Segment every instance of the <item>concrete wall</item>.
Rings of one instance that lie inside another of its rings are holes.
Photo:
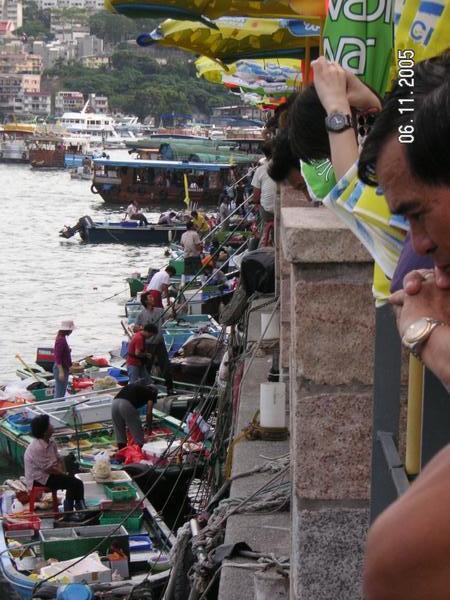
[[[281,363],[289,366],[293,497],[292,526],[291,598],[305,600],[357,600],[361,598],[361,573],[364,542],[368,524],[368,511],[372,410],[372,390],[374,311],[371,291],[372,269],[371,258],[349,230],[327,208],[283,207],[290,199],[283,199],[281,213],[281,251],[280,268],[282,305],[281,314]]]

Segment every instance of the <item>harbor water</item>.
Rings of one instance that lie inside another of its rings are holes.
[[[149,266],[163,266],[167,261],[162,248],[126,246],[118,244],[89,245],[81,243],[78,235],[68,240],[58,237],[63,225],[74,225],[82,215],[91,215],[94,220],[120,219],[125,212],[118,207],[107,209],[99,195],[91,194],[89,181],[71,180],[69,172],[32,170],[29,165],[16,166],[0,164],[0,185],[2,201],[2,216],[0,220],[0,258],[2,275],[0,291],[0,384],[13,377],[18,364],[17,353],[26,361],[34,361],[37,347],[51,347],[61,319],[74,319],[77,328],[70,337],[73,359],[119,347],[122,335],[119,316],[124,313],[123,305],[129,294],[126,278],[134,272],[147,273]],[[158,213],[146,213],[149,220],[157,220]]]
[[[126,278],[134,272],[146,273],[150,265],[161,266],[167,262],[163,248],[126,246],[118,244],[90,245],[81,243],[78,235],[68,240],[58,237],[63,225],[74,225],[81,216],[89,214],[95,220],[122,218],[124,212],[120,207],[106,208],[99,196],[91,193],[89,181],[71,180],[68,171],[34,171],[27,165],[0,165],[0,186],[2,202],[2,216],[0,220],[0,260],[1,270],[0,303],[0,384],[15,379],[15,371],[20,365],[15,355],[19,355],[27,362],[34,362],[37,347],[52,347],[61,319],[72,318],[77,328],[70,338],[73,358],[77,359],[93,353],[101,353],[120,346],[122,331],[119,317],[124,314],[124,304],[129,295]],[[20,469],[5,457],[0,457],[0,482],[23,475]],[[16,598],[9,586],[0,579],[0,595],[5,598]],[[146,213],[149,220],[157,220],[159,213]]]

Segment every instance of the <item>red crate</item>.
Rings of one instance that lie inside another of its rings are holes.
[[[20,518],[16,518],[8,516],[4,521],[3,524],[4,529],[8,531],[11,530],[19,530],[32,529],[35,531],[39,531],[41,526],[41,521],[39,517],[33,516],[26,517]]]

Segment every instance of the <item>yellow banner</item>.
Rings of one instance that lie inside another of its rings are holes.
[[[184,173],[184,185],[185,195],[184,202],[189,209],[190,203],[189,188],[188,177],[186,173]]]

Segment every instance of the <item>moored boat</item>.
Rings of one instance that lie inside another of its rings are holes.
[[[0,163],[29,163],[29,154],[27,146],[27,140],[35,133],[36,125],[32,124],[9,123],[0,126]]]
[[[127,598],[134,587],[145,583],[148,590],[161,592],[167,582],[170,568],[169,553],[175,538],[149,501],[125,471],[116,471],[103,481],[96,480],[91,473],[81,473],[76,476],[84,481],[85,499],[89,509],[84,522],[75,522],[68,520],[66,515],[46,509],[45,497],[40,503],[43,510],[30,511],[25,500],[28,492],[17,493],[24,503],[24,511],[10,515],[7,509],[12,492],[4,488],[4,498],[8,493],[9,501],[2,503],[2,519],[0,525],[0,570],[4,578],[23,600],[34,598],[64,598],[62,585],[66,585],[76,597],[93,598],[96,592],[120,598]],[[20,489],[20,482],[10,482],[13,489]],[[107,558],[100,561],[100,555]]]
[[[78,232],[83,242],[90,243],[117,243],[143,245],[166,245],[179,240],[186,229],[185,225],[161,225],[150,223],[147,225],[139,225],[137,221],[120,221],[94,222],[90,216],[85,216],[80,218],[76,226],[63,228],[60,232],[60,236],[66,238],[72,237]]]
[[[178,161],[170,160],[126,160],[120,161],[104,159],[94,159],[94,174],[91,191],[101,196],[105,202],[125,205],[134,200],[141,205],[154,205],[162,207],[178,205],[185,206],[186,188],[187,182],[189,201],[191,205],[208,206],[217,206],[220,194],[226,186],[232,183],[232,171],[239,168],[234,165],[226,163]]]

